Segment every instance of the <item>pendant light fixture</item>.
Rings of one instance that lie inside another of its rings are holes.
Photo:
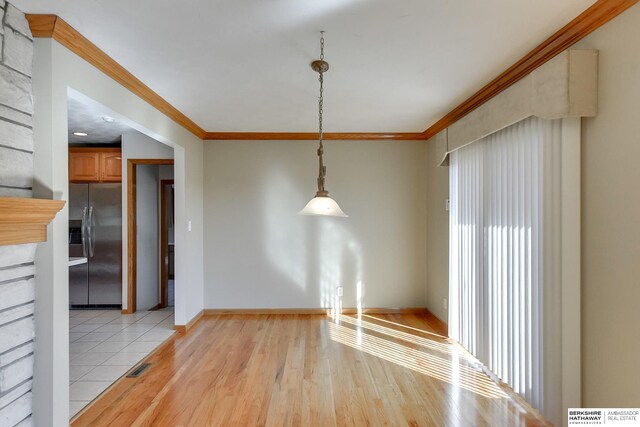
[[[321,31],[320,46],[320,59],[316,60],[311,63],[311,68],[315,71],[319,73],[320,93],[318,105],[319,117],[319,146],[317,153],[319,160],[319,175],[317,180],[318,188],[315,197],[298,213],[302,215],[319,215],[343,217],[349,217],[340,208],[336,202],[329,196],[329,192],[325,190],[324,186],[326,171],[323,161],[323,75],[329,68],[329,64],[324,59],[324,31]]]

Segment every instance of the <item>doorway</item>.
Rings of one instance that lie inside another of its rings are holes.
[[[175,261],[174,228],[175,224],[174,215],[174,180],[162,179],[160,183],[160,231],[161,239],[160,262],[161,273],[160,278],[160,289],[161,293],[160,308],[175,306]]]
[[[138,195],[140,190],[139,173],[141,179],[150,174],[147,169],[138,169],[150,165],[156,165],[160,167],[164,165],[174,165],[173,159],[127,159],[127,199],[128,205],[127,220],[127,234],[128,238],[127,257],[128,261],[127,276],[127,307],[121,311],[125,314],[131,314],[136,312],[141,302],[145,305],[144,309],[156,309],[168,306],[169,298],[164,279],[165,264],[162,250],[168,246],[170,236],[168,230],[166,240],[163,239],[164,230],[160,230],[160,226],[151,222],[151,233],[161,237],[161,243],[151,243],[151,248],[155,244],[155,250],[160,246],[159,256],[152,256],[148,259],[151,264],[151,269],[148,264],[138,265],[141,260],[146,262],[147,258],[139,256],[138,246],[148,244],[150,240],[139,235],[139,225],[144,226],[149,225],[144,221],[140,221],[139,210],[143,208],[139,203]],[[139,287],[139,273],[153,273],[154,267],[156,275],[160,269],[159,279],[144,283],[148,291],[141,295]],[[160,220],[156,224],[165,222],[167,220],[162,218],[164,209],[160,209],[161,202],[156,202],[155,207],[156,214],[160,210]],[[160,191],[163,180],[160,180],[159,190],[162,201],[164,191]],[[167,305],[162,305],[166,302],[161,296],[165,293]],[[144,295],[144,299],[139,301],[139,297]],[[150,305],[152,298],[156,303]],[[147,252],[143,251],[139,253],[145,254]],[[156,177],[160,176],[156,171]]]
[[[124,242],[128,231],[123,221],[127,216],[128,210],[122,206],[127,199],[126,164],[121,162],[124,154],[134,157],[157,157],[173,155],[173,151],[134,129],[126,120],[112,118],[113,113],[87,99],[77,100],[69,97],[67,112],[67,151],[69,166],[67,189],[68,213],[69,295],[66,313],[69,331],[66,346],[67,351],[68,377],[54,383],[56,390],[61,390],[61,383],[69,383],[68,393],[61,393],[69,409],[69,416],[73,417],[89,405],[93,400],[175,332],[174,311],[172,306],[156,311],[141,310],[147,306],[140,305],[136,314],[122,314],[121,310],[126,300],[126,285],[123,290],[123,274],[127,274],[125,265],[128,244]],[[152,190],[155,194],[155,205],[152,209],[156,228],[153,232],[157,241],[155,250],[156,294],[159,295],[159,255],[160,177],[173,180],[173,165],[150,165],[158,170],[158,177]],[[170,174],[159,175],[160,168],[170,168]],[[58,351],[66,348],[55,342]],[[86,135],[74,135],[74,131],[81,131]],[[63,333],[55,333],[56,337],[64,337]],[[139,187],[139,194],[148,191]],[[138,184],[144,184],[139,176]],[[159,303],[157,295],[154,305]]]

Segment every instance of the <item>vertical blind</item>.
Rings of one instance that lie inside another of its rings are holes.
[[[560,338],[560,177],[562,120],[547,120],[531,117],[451,153],[450,160],[450,286],[449,334],[487,366],[491,371],[550,419],[557,419],[561,387],[559,371],[561,361]]]

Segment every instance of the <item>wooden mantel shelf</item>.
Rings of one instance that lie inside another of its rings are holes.
[[[27,198],[0,197],[0,245],[10,245],[28,243],[36,243],[46,241],[46,226],[64,206],[65,201],[59,200],[54,200]]]

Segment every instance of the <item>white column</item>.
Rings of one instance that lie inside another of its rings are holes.
[[[38,427],[57,426],[68,426],[69,414],[69,353],[68,320],[68,208],[66,204],[47,228],[47,242],[39,245],[36,256],[35,357],[33,414],[35,423]],[[67,94],[65,85],[57,84],[53,68],[52,39],[36,39],[34,45],[34,63],[33,86],[35,103],[34,124],[34,174],[33,197],[68,200]]]

